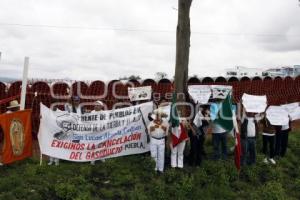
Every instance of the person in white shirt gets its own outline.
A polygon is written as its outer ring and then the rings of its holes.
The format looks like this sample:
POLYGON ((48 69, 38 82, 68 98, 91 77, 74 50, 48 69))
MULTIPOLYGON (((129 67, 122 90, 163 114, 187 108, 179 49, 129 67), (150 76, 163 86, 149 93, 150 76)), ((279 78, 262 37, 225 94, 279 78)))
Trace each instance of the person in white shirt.
POLYGON ((256 163, 256 137, 258 133, 258 123, 256 119, 255 118, 255 113, 246 113, 246 115, 242 121, 241 128, 241 141, 243 153, 241 159, 241 164, 244 165, 251 165, 256 163))
POLYGON ((172 140, 171 151, 171 167, 174 168, 178 167, 179 168, 183 168, 184 155, 184 151, 186 143, 187 139, 188 141, 187 126, 189 125, 186 119, 182 119, 180 122, 179 126, 174 128, 173 126, 172 129, 172 134, 174 134, 177 138, 181 138, 183 139, 175 146, 173 146, 173 142, 172 140), (186 137, 185 139, 182 138, 186 137))
POLYGON ((162 119, 163 114, 161 110, 162 109, 158 109, 154 111, 155 117, 155 119, 149 123, 148 128, 149 133, 150 137, 150 148, 151 156, 155 161, 156 165, 154 169, 160 173, 164 172, 165 151, 165 139, 167 135, 168 131, 168 126, 169 126, 167 121, 162 119))
POLYGON ((65 111, 69 111, 67 112, 71 113, 84 114, 85 112, 84 107, 81 107, 80 104, 80 100, 79 96, 73 96, 70 101, 72 102, 70 103, 65 104, 65 111))

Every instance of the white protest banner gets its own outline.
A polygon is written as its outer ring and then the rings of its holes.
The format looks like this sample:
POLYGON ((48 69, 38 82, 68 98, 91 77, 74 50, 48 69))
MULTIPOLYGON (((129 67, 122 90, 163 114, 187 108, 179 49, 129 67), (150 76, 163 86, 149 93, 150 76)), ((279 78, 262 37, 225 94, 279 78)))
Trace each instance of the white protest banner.
POLYGON ((270 123, 273 125, 279 126, 286 125, 289 123, 289 119, 288 112, 280 106, 271 106, 267 109, 266 114, 267 119, 271 122, 270 123))
POLYGON ((209 85, 191 85, 189 86, 188 87, 188 92, 190 96, 191 96, 195 103, 206 104, 207 104, 212 93, 211 88, 209 85))
POLYGON ((129 87, 128 90, 128 96, 131 102, 132 101, 147 100, 151 99, 152 90, 151 86, 146 86, 142 87, 129 87))
POLYGON ((232 86, 222 85, 212 85, 210 86, 212 90, 212 98, 215 99, 225 99, 229 93, 230 94, 232 91, 232 86))
POLYGON ((292 111, 294 112, 289 113, 289 115, 292 121, 300 119, 300 107, 297 107, 297 108, 292 111))
POLYGON ((83 162, 127 155, 143 153, 149 151, 149 146, 147 143, 147 138, 146 129, 149 122, 147 114, 153 111, 153 103, 151 102, 146 103, 135 106, 113 110, 103 111, 81 115, 75 113, 61 112, 56 113, 45 106, 41 104, 41 119, 38 137, 41 153, 49 156, 71 161, 83 162))
POLYGON ((288 113, 291 118, 291 120, 295 120, 300 119, 300 107, 298 102, 294 103, 293 103, 282 105, 281 105, 288 113))
POLYGON ((261 96, 251 95, 244 93, 242 97, 242 103, 247 112, 257 113, 261 113, 264 112, 267 106, 267 97, 264 95, 265 96, 261 96))

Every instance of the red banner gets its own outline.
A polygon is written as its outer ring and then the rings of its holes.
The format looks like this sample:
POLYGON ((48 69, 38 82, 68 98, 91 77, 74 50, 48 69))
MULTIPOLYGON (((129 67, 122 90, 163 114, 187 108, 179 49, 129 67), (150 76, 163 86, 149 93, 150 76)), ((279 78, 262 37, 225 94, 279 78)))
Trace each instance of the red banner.
POLYGON ((0 115, 0 126, 2 127, 4 134, 4 142, 2 152, 2 162, 5 164, 11 163, 20 160, 22 160, 28 157, 31 157, 32 153, 32 145, 31 122, 31 110, 24 110, 21 111, 5 114, 0 115))

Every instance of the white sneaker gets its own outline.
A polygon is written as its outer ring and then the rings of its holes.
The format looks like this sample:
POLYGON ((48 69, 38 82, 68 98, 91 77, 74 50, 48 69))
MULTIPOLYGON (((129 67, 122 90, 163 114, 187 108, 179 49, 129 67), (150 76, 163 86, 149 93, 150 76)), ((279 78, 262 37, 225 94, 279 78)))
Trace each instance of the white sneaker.
POLYGON ((266 158, 262 161, 266 164, 270 163, 269 162, 267 158, 266 158))
POLYGON ((268 160, 274 165, 276 165, 276 161, 272 158, 268 160))
POLYGON ((95 161, 91 161, 90 163, 91 165, 95 165, 95 161))
POLYGON ((48 164, 49 166, 52 165, 52 162, 49 162, 48 164))
POLYGON ((3 163, 0 162, 0 166, 3 166, 3 163))

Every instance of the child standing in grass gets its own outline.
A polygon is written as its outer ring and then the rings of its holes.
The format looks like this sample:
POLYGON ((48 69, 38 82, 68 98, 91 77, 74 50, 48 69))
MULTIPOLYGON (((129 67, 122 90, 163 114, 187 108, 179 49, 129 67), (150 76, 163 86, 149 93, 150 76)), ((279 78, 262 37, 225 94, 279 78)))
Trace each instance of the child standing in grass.
POLYGON ((276 163, 275 159, 274 161, 275 151, 275 140, 276 130, 275 126, 273 126, 265 116, 262 121, 263 129, 263 134, 262 132, 263 140, 263 152, 265 156, 265 159, 262 161, 267 164, 270 162, 270 163, 275 165, 276 163), (269 151, 269 156, 268 154, 269 151))
POLYGON ((154 169, 160 173, 164 172, 165 152, 165 139, 167 135, 168 131, 168 123, 162 117, 163 114, 162 109, 158 109, 156 110, 155 111, 155 116, 154 120, 149 123, 148 128, 150 136, 150 148, 151 156, 155 161, 156 165, 154 169))

